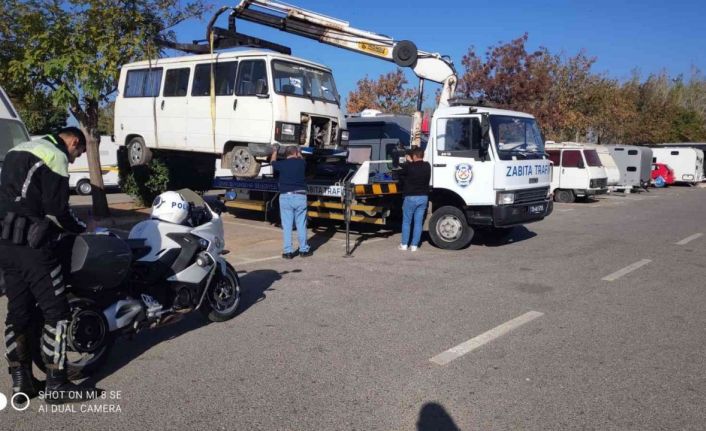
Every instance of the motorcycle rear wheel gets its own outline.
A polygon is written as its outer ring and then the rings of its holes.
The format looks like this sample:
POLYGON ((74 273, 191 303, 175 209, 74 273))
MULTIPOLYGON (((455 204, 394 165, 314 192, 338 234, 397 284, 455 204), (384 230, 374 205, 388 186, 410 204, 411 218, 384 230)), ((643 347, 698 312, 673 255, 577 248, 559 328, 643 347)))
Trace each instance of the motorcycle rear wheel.
MULTIPOLYGON (((66 358, 67 377, 71 380, 85 378, 101 368, 107 360, 115 342, 115 336, 109 332, 108 323, 100 309, 90 299, 71 297, 69 301, 71 316, 67 329, 66 358)), ((41 371, 46 372, 46 366, 41 349, 41 340, 44 321, 41 312, 37 309, 37 316, 34 320, 32 351, 32 359, 41 371)))
POLYGON ((204 302, 199 310, 212 322, 223 322, 231 319, 240 311, 239 308, 241 297, 240 281, 235 270, 230 264, 226 263, 226 275, 218 273, 212 282, 204 302))

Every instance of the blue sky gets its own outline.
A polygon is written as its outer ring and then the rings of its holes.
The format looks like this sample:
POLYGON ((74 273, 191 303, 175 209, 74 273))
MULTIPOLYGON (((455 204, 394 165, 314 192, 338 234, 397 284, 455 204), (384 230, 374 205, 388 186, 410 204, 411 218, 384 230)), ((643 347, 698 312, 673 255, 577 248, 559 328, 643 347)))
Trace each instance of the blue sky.
MULTIPOLYGON (((460 74, 462 72, 461 59, 471 45, 481 54, 491 45, 511 40, 527 32, 529 50, 543 45, 553 53, 575 54, 581 49, 598 58, 593 70, 621 80, 629 78, 633 69, 639 69, 643 77, 650 73, 665 70, 671 75, 683 74, 688 77, 692 66, 706 72, 706 1, 604 0, 590 1, 526 0, 482 1, 440 0, 432 1, 410 0, 358 0, 354 2, 314 0, 288 0, 297 6, 348 21, 353 27, 389 35, 397 40, 410 39, 422 50, 451 55, 460 74)), ((239 24, 239 31, 292 47, 293 55, 328 65, 333 69, 339 91, 344 98, 366 74, 373 78, 395 69, 394 64, 321 44, 315 41, 244 22, 239 24)), ((176 28, 179 41, 203 39, 209 15, 201 23, 193 20, 176 28)), ((213 5, 217 7, 226 4, 237 4, 237 0, 231 0, 213 5)), ((218 24, 226 27, 225 13, 218 24)), ((434 87, 428 88, 427 95, 433 94, 434 87)))

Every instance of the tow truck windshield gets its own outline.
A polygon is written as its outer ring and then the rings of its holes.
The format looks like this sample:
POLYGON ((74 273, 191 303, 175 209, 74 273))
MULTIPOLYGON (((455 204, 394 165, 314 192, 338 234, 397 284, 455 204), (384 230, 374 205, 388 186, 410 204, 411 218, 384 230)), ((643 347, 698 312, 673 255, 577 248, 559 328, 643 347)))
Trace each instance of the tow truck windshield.
POLYGON ((490 121, 493 135, 497 144, 497 152, 501 160, 510 160, 514 157, 520 159, 540 159, 544 157, 544 140, 535 119, 509 116, 490 115, 490 121))

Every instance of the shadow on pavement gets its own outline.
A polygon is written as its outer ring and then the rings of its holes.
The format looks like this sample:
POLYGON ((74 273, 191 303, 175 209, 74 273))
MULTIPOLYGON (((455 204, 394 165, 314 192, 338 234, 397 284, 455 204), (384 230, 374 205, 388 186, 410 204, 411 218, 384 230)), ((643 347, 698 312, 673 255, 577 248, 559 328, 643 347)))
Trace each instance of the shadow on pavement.
POLYGON ((524 226, 519 226, 512 228, 507 228, 491 230, 477 230, 471 243, 473 245, 482 245, 488 247, 495 247, 523 241, 536 237, 537 234, 529 230, 524 226))
MULTIPOLYGON (((85 383, 95 386, 100 381, 118 371, 126 365, 137 359, 144 353, 160 343, 176 338, 207 325, 211 323, 197 310, 186 315, 179 321, 172 324, 150 330, 144 330, 128 339, 122 338, 117 341, 105 366, 87 379, 85 383)), ((265 291, 269 290, 274 282, 286 275, 290 271, 279 272, 272 270, 258 270, 250 272, 239 272, 241 284, 241 301, 240 310, 234 319, 242 314, 255 304, 266 298, 265 291)), ((291 272, 299 272, 299 269, 291 272)))
POLYGON ((427 403, 421 407, 417 424, 417 431, 460 431, 453 419, 440 404, 434 403, 427 403))

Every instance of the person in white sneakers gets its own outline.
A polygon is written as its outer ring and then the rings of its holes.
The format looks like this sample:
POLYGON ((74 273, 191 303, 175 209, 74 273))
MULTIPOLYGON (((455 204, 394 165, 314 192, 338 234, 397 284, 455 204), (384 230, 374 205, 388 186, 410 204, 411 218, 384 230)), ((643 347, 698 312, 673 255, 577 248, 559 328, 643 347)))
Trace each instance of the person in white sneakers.
POLYGON ((420 243, 425 214, 427 208, 431 174, 431 167, 429 163, 424 161, 424 150, 417 146, 409 152, 407 159, 398 174, 404 198, 403 207, 403 217, 401 242, 398 248, 404 250, 416 251, 420 243))

